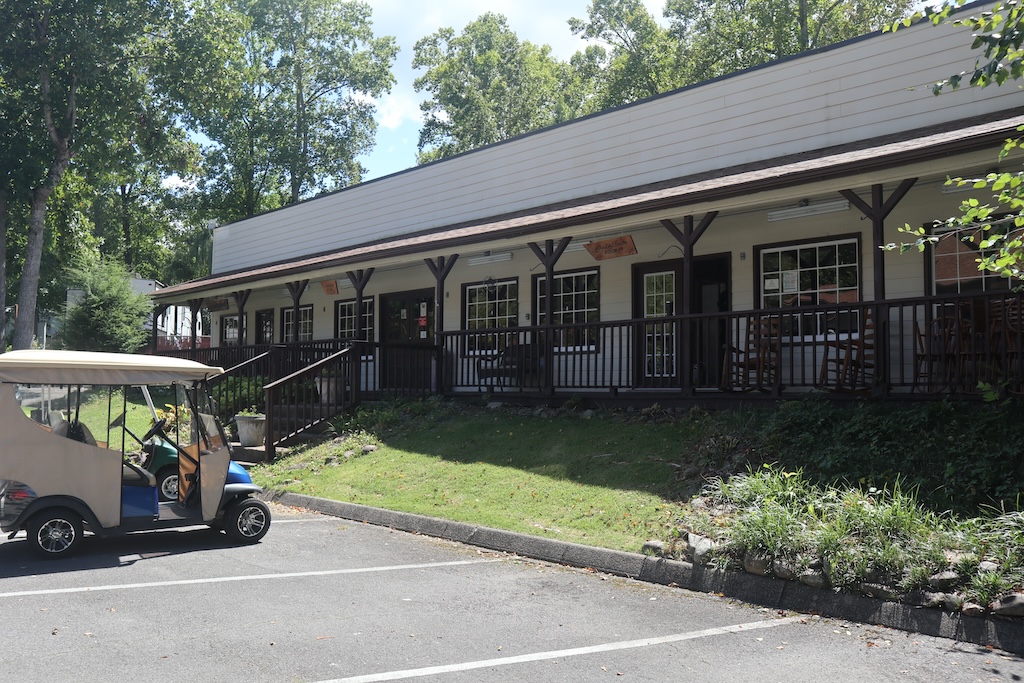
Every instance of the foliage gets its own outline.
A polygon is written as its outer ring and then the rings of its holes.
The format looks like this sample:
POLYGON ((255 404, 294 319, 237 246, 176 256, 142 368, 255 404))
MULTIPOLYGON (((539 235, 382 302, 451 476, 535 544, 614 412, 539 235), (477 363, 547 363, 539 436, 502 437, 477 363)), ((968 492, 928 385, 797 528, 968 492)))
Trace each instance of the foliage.
POLYGON ((698 80, 715 77, 835 43, 877 30, 903 16, 914 4, 908 0, 870 0, 866 2, 855 2, 828 0, 752 0, 668 0, 665 10, 671 36, 683 47, 685 58, 698 80))
POLYGON ((262 411, 258 407, 263 406, 265 401, 263 388, 269 379, 264 376, 255 376, 251 377, 231 375, 226 375, 214 380, 211 387, 211 394, 219 412, 226 415, 235 413, 250 406, 262 415, 262 411))
POLYGON ((508 26, 506 18, 500 14, 486 13, 466 26, 458 36, 452 28, 444 28, 416 42, 414 49, 413 67, 427 69, 414 83, 416 91, 427 91, 431 97, 420 105, 425 117, 418 144, 420 164, 513 137, 560 121, 565 114, 561 96, 561 67, 547 45, 540 47, 519 39, 508 26))
MULTIPOLYGON (((889 250, 897 249, 902 253, 915 248, 921 252, 941 239, 960 239, 977 243, 977 248, 984 251, 977 259, 979 269, 996 273, 1011 280, 1014 287, 1020 284, 1024 253, 1024 170, 989 172, 985 177, 968 178, 958 177, 947 179, 947 186, 970 186, 979 193, 962 201, 959 215, 938 221, 928 228, 906 225, 900 231, 910 236, 911 241, 886 245, 889 250), (993 201, 985 204, 977 197, 986 193, 993 201)), ((956 8, 964 4, 964 0, 955 0, 936 9, 928 7, 888 27, 894 30, 923 18, 937 25, 952 21, 953 25, 969 27, 974 37, 972 49, 982 51, 972 67, 934 83, 933 92, 939 96, 946 88, 957 90, 965 82, 974 87, 999 86, 1024 75, 1024 30, 1022 8, 1017 0, 997 3, 991 10, 967 17, 953 19, 956 8)), ((1006 141, 998 156, 1001 161, 1021 146, 1022 138, 1016 137, 1006 141)))
POLYGON ((662 28, 640 0, 592 0, 588 8, 587 21, 572 17, 568 23, 573 34, 608 46, 608 51, 603 48, 591 55, 600 60, 600 68, 596 74, 595 92, 596 106, 598 110, 631 102, 658 94, 703 79, 701 75, 685 76, 689 65, 680 57, 686 44, 673 38, 666 29, 662 28))
POLYGON ((66 348, 78 350, 132 353, 143 347, 149 339, 144 324, 151 310, 150 302, 147 296, 134 292, 129 275, 117 261, 106 260, 93 263, 86 261, 83 265, 73 268, 69 278, 81 291, 81 298, 70 305, 58 336, 58 342, 66 348))
POLYGON ((866 401, 844 407, 825 401, 808 400, 785 402, 767 416, 757 438, 765 459, 776 459, 789 468, 802 470, 812 480, 828 483, 840 480, 850 485, 877 486, 899 480, 905 488, 917 491, 921 501, 935 509, 970 514, 983 504, 1014 506, 1024 480, 1024 436, 1014 427, 1019 406, 1012 402, 983 405, 942 401, 902 406, 896 411, 891 404, 866 401))
POLYGON ((394 80, 390 69, 398 50, 393 37, 373 37, 370 6, 363 2, 333 2, 329 0, 252 0, 245 5, 247 28, 241 42, 243 50, 230 62, 231 83, 207 111, 194 113, 199 126, 215 144, 207 150, 213 175, 211 189, 219 206, 217 217, 223 221, 234 220, 360 181, 363 170, 356 158, 372 149, 375 128, 373 99, 388 91, 394 80))
POLYGON ((0 78, 5 86, 4 100, 14 103, 13 112, 0 116, 0 141, 18 135, 17 143, 4 142, 7 153, 13 145, 17 154, 0 154, 0 172, 5 192, 30 205, 18 299, 21 312, 14 331, 14 347, 23 349, 31 345, 35 324, 49 200, 76 157, 91 157, 98 168, 100 159, 112 162, 130 149, 144 149, 146 136, 174 124, 174 114, 182 114, 185 100, 195 105, 219 85, 217 74, 232 44, 230 20, 217 0, 102 0, 86 3, 27 0, 0 4, 0 23, 5 36, 0 42, 0 78), (163 125, 147 125, 158 112, 163 125))

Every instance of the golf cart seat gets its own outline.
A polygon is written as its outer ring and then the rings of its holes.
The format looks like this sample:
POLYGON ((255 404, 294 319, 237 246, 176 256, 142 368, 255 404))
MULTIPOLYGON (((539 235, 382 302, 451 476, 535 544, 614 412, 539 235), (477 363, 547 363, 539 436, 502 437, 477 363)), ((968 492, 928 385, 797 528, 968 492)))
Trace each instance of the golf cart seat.
POLYGON ((125 462, 122 465, 122 486, 156 487, 156 479, 153 474, 131 463, 125 462))

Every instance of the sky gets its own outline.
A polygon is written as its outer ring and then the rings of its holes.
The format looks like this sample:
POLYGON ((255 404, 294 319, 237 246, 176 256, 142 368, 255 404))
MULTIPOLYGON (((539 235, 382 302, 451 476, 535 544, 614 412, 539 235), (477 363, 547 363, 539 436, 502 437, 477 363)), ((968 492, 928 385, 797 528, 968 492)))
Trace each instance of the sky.
MULTIPOLYGON (((572 35, 566 21, 572 17, 586 19, 589 0, 366 0, 373 10, 372 18, 374 35, 395 35, 400 48, 393 69, 396 80, 390 94, 382 96, 377 103, 377 117, 378 127, 375 148, 371 154, 358 158, 368 172, 363 179, 368 180, 400 171, 416 165, 416 148, 421 122, 420 102, 426 99, 427 93, 414 91, 413 80, 422 73, 412 70, 413 48, 415 42, 445 26, 452 27, 458 35, 466 25, 488 11, 503 14, 518 38, 540 45, 550 45, 556 58, 567 60, 577 51, 583 49, 585 42, 572 35)), ((660 22, 664 0, 643 0, 648 9, 660 22)))

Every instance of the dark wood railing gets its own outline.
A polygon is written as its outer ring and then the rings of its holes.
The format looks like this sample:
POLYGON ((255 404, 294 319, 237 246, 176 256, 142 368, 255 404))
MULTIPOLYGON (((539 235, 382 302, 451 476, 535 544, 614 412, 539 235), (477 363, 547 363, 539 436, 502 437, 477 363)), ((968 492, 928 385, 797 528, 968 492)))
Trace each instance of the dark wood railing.
POLYGON ((775 397, 818 391, 842 394, 925 396, 953 393, 1001 395, 1024 392, 1024 332, 1021 313, 1024 301, 1021 294, 1001 292, 982 295, 961 295, 676 316, 574 325, 517 327, 440 333, 437 345, 387 344, 336 339, 287 344, 174 351, 174 355, 231 367, 214 385, 214 395, 224 416, 257 403, 266 405, 269 423, 268 450, 368 398, 507 392, 544 398, 575 394, 639 397, 656 400, 663 395, 711 402, 746 392, 752 397, 775 397), (317 388, 318 378, 343 377, 337 388, 317 388))

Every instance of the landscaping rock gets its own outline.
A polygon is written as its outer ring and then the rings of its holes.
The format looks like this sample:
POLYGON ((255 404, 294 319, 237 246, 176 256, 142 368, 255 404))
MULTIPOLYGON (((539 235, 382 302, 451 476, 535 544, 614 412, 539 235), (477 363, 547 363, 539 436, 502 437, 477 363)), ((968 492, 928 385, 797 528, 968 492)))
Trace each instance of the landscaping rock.
POLYGON ((946 593, 942 592, 937 592, 935 593, 924 593, 924 599, 923 606, 929 608, 945 608, 948 597, 946 593))
POLYGON ((595 414, 594 410, 589 409, 584 411, 580 414, 580 418, 588 420, 593 418, 595 414))
POLYGON ((355 456, 356 454, 354 450, 346 450, 343 455, 346 459, 349 459, 355 456))
POLYGON ((759 553, 748 552, 744 555, 743 562, 744 568, 747 573, 762 576, 768 575, 771 564, 771 559, 759 553))
POLYGON ((964 602, 962 606, 961 611, 965 616, 980 617, 984 616, 988 611, 981 605, 971 602, 964 602))
POLYGON ((944 594, 945 598, 944 603, 944 607, 948 610, 952 612, 960 611, 962 609, 964 602, 963 596, 956 594, 944 594))
POLYGON ((500 409, 505 405, 501 402, 497 401, 494 401, 487 403, 487 409, 494 410, 500 409))
POLYGON ((371 453, 378 450, 378 446, 374 444, 367 444, 362 446, 361 450, 363 454, 371 453))
POLYGON ((989 561, 981 561, 978 566, 978 573, 989 573, 998 571, 999 567, 995 562, 989 561))
POLYGON ((714 540, 695 534, 689 534, 688 539, 689 554, 692 558, 692 562, 698 566, 705 566, 712 560, 714 551, 719 546, 714 540))
POLYGON ((961 576, 955 571, 950 569, 933 575, 928 579, 928 586, 937 591, 946 591, 953 588, 961 581, 961 576))
POLYGON ((665 548, 664 543, 659 540, 649 540, 642 545, 641 553, 645 555, 660 557, 664 557, 665 548))
POLYGON ((990 608, 994 614, 1002 616, 1024 616, 1024 593, 1012 593, 1001 596, 990 604, 990 608))
POLYGON ((825 589, 830 587, 829 581, 823 571, 812 569, 807 569, 799 575, 799 581, 805 585, 814 588, 825 589))
POLYGON ((772 572, 774 576, 780 579, 790 581, 798 579, 797 567, 788 560, 782 559, 775 559, 772 564, 772 572))
POLYGON ((897 588, 883 584, 868 582, 862 582, 859 587, 860 591, 865 595, 876 598, 888 601, 896 601, 900 599, 901 595, 897 588))

